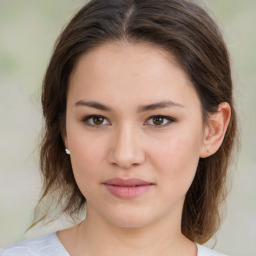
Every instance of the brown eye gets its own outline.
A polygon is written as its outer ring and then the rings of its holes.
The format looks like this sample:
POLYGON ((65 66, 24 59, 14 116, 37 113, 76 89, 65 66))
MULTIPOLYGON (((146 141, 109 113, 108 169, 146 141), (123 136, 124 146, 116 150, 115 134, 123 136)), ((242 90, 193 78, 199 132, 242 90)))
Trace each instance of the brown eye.
POLYGON ((93 117, 93 119, 92 119, 94 124, 99 125, 101 125, 103 123, 104 119, 105 118, 101 117, 95 116, 97 117, 93 117))
POLYGON ((100 127, 104 125, 108 125, 110 124, 105 117, 98 115, 91 115, 86 117, 81 121, 84 123, 89 126, 100 127))
POLYGON ((160 128, 168 125, 176 121, 172 118, 167 116, 155 115, 157 116, 153 116, 148 119, 149 126, 150 125, 154 127, 160 128))
POLYGON ((152 119, 154 124, 157 125, 161 125, 163 123, 164 119, 163 117, 159 117, 157 116, 158 117, 153 117, 153 119, 152 119))

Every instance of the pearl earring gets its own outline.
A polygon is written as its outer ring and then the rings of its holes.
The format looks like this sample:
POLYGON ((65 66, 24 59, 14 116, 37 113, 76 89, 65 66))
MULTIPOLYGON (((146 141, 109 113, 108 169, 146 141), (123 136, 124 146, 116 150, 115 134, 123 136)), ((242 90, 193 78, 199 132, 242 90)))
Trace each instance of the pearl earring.
POLYGON ((66 148, 65 150, 66 154, 70 154, 70 151, 66 148))

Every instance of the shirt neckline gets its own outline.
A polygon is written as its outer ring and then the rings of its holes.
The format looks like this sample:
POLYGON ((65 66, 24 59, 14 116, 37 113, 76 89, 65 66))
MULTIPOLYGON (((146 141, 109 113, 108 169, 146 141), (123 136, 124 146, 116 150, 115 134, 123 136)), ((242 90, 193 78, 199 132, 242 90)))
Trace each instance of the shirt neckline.
POLYGON ((62 243, 59 239, 57 235, 57 232, 53 232, 52 234, 55 241, 59 248, 61 252, 61 255, 63 256, 63 253, 65 253, 65 254, 64 256, 70 256, 70 255, 62 243))
MULTIPOLYGON (((67 254, 64 256, 70 256, 70 255, 62 243, 59 239, 57 235, 57 232, 53 232, 52 235, 53 235, 55 240, 59 246, 60 248, 63 252, 63 253, 67 254)), ((199 255, 200 247, 202 245, 200 245, 196 243, 194 244, 196 244, 197 252, 197 256, 201 256, 199 255)))

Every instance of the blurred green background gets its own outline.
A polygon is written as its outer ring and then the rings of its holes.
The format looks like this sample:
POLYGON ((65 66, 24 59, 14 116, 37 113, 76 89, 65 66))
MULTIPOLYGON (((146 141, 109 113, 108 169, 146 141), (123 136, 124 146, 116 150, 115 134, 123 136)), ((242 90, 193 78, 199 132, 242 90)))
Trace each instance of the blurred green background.
MULTIPOLYGON (((38 153, 37 146, 40 140, 40 132, 42 121, 40 102, 40 93, 43 76, 52 51, 53 45, 59 33, 72 16, 86 1, 72 0, 33 0, 0 0, 0 142, 0 247, 24 239, 44 234, 71 225, 63 220, 58 221, 54 225, 35 228, 25 234, 24 232, 31 223, 33 209, 38 199, 41 187, 41 183, 38 168, 38 153)), ((211 240, 209 246, 216 242, 215 249, 233 256, 255 256, 256 226, 256 142, 255 136, 256 130, 256 17, 256 0, 250 0, 201 0, 200 4, 207 9, 220 26, 230 51, 235 89, 236 104, 239 117, 239 124, 241 131, 241 149, 236 163, 230 170, 233 181, 232 189, 227 202, 227 213, 222 226, 215 239, 211 240)))

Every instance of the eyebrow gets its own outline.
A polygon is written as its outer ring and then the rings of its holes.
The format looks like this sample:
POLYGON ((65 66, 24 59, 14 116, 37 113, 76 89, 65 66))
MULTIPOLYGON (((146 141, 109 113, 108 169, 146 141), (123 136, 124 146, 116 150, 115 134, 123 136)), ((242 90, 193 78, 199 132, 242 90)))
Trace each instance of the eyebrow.
POLYGON ((162 101, 164 102, 159 102, 147 105, 140 106, 139 105, 138 112, 143 112, 157 109, 162 108, 179 107, 184 107, 184 106, 178 103, 171 101, 162 101))
POLYGON ((93 101, 87 101, 81 100, 77 102, 76 101, 75 106, 85 106, 101 110, 106 111, 107 111, 111 112, 112 110, 111 108, 104 105, 100 103, 93 101))
MULTIPOLYGON (((147 105, 143 105, 138 107, 138 111, 139 113, 162 108, 179 107, 185 108, 184 107, 184 106, 178 103, 171 101, 162 101, 164 102, 159 102, 147 105)), ((87 101, 81 100, 75 103, 75 105, 76 107, 81 106, 85 106, 93 108, 100 110, 109 112, 113 112, 113 109, 100 103, 93 101, 87 101)))

